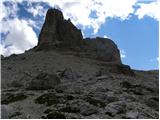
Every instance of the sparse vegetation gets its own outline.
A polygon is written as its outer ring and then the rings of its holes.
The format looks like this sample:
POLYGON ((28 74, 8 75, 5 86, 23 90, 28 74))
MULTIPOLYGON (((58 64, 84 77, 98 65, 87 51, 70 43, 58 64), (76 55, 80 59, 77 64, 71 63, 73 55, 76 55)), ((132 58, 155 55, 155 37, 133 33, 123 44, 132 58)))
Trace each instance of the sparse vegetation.
POLYGON ((58 111, 70 113, 77 113, 81 111, 79 109, 68 106, 67 106, 63 108, 58 111))
POLYGON ((35 103, 40 104, 46 104, 47 106, 51 106, 51 105, 59 103, 59 97, 58 97, 53 93, 46 93, 48 94, 44 94, 35 99, 35 103))
POLYGON ((2 95, 1 105, 2 104, 8 104, 14 102, 23 100, 27 98, 27 96, 21 93, 15 94, 7 93, 9 94, 2 95))
POLYGON ((71 95, 67 95, 66 98, 68 100, 73 100, 75 98, 71 95))
POLYGON ((46 117, 49 119, 66 119, 65 115, 63 113, 56 111, 49 113, 46 117))

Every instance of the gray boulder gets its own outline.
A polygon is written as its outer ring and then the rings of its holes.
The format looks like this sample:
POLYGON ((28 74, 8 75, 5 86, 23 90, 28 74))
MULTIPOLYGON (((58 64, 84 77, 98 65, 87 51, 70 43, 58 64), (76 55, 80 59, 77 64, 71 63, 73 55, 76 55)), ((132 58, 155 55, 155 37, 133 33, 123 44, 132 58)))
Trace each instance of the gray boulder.
POLYGON ((79 109, 79 113, 83 115, 84 116, 89 116, 98 112, 97 108, 95 106, 81 100, 76 100, 71 103, 70 104, 71 108, 78 111, 79 109))
POLYGON ((14 111, 12 107, 7 105, 1 105, 1 118, 4 119, 9 119, 13 112, 14 111))
POLYGON ((106 114, 107 114, 113 117, 114 116, 118 114, 124 113, 126 110, 126 106, 125 102, 121 101, 116 101, 118 102, 113 102, 108 104, 105 108, 106 114))
POLYGON ((138 115, 139 115, 138 111, 130 111, 126 113, 123 117, 123 118, 128 119, 138 119, 138 115))
POLYGON ((145 104, 154 109, 157 111, 159 110, 159 97, 157 96, 153 96, 149 97, 149 98, 145 100, 145 104))

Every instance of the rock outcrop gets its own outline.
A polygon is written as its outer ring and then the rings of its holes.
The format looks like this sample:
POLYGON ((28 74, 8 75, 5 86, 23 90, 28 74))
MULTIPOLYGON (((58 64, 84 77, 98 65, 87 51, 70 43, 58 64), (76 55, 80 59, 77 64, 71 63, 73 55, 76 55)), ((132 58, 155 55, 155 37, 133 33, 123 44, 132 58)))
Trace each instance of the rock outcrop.
POLYGON ((46 18, 39 36, 39 40, 38 45, 35 49, 37 50, 35 51, 46 50, 52 50, 71 51, 77 52, 78 55, 82 57, 87 57, 104 61, 111 62, 121 63, 120 54, 118 49, 115 43, 111 40, 107 38, 99 38, 101 37, 93 38, 89 38, 83 39, 83 37, 81 31, 74 26, 70 20, 65 20, 63 16, 62 12, 56 9, 49 9, 46 15, 46 18))
POLYGON ((79 45, 83 38, 80 30, 79 30, 72 24, 70 20, 64 20, 64 18, 62 12, 56 9, 49 9, 47 12, 45 21, 40 34, 39 36, 39 40, 37 48, 37 50, 48 49, 52 49, 57 47, 68 48, 66 47, 70 48, 75 47, 79 45))

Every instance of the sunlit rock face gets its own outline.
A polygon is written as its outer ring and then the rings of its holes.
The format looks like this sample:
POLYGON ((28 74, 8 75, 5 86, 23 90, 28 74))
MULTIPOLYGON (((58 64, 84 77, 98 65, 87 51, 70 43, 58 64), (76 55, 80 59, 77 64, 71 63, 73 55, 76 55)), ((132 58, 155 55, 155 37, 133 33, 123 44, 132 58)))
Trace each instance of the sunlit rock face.
POLYGON ((83 39, 83 37, 81 31, 74 26, 70 20, 65 20, 63 16, 62 12, 56 9, 49 9, 46 15, 46 18, 39 36, 39 40, 38 45, 36 48, 37 51, 42 50, 52 50, 56 49, 60 50, 69 51, 78 52, 77 54, 82 57, 86 57, 94 59, 96 59, 104 61, 121 63, 120 54, 119 50, 115 43, 111 40, 107 38, 99 38, 101 37, 93 38, 87 38, 83 39))

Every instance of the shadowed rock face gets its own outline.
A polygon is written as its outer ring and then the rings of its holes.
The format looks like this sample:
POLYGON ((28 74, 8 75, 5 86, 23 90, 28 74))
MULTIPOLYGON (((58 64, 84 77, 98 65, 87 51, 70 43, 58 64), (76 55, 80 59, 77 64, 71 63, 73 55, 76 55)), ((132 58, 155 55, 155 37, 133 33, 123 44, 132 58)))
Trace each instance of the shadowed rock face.
POLYGON ((79 43, 84 41, 82 41, 83 38, 80 30, 75 27, 70 21, 71 20, 64 20, 62 12, 56 9, 49 9, 47 13, 45 21, 40 34, 39 37, 39 42, 37 48, 37 50, 50 49, 57 48, 55 47, 70 48, 75 47, 81 44, 79 43))
POLYGON ((79 52, 76 54, 78 54, 82 57, 86 57, 94 59, 96 59, 104 61, 121 63, 120 54, 118 49, 115 43, 111 40, 110 39, 97 37, 98 38, 89 38, 83 39, 83 37, 81 31, 74 26, 70 20, 65 20, 63 16, 62 12, 56 9, 49 9, 47 13, 45 21, 40 34, 39 36, 39 40, 37 48, 36 46, 36 51, 43 50, 51 50, 56 49, 64 51, 70 51, 79 52))

